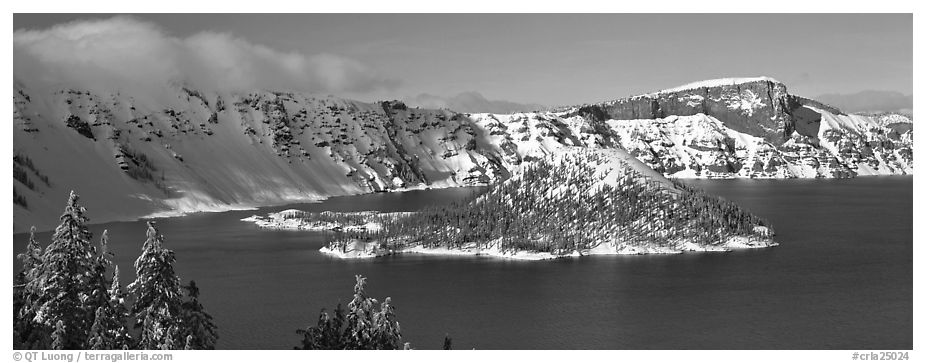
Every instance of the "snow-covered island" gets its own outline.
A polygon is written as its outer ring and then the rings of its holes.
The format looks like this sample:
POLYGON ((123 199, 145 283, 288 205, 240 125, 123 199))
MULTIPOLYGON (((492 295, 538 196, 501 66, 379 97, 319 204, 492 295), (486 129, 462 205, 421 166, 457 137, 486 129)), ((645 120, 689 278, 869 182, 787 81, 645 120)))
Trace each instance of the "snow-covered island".
POLYGON ((289 209, 274 213, 270 213, 265 216, 254 215, 240 220, 254 223, 262 228, 273 229, 317 231, 377 231, 381 229, 383 221, 409 215, 414 212, 399 212, 383 213, 376 211, 348 212, 337 212, 327 211, 316 213, 293 209, 289 209))
MULTIPOLYGON (((767 223, 732 203, 703 193, 667 179, 648 168, 625 152, 617 150, 591 151, 576 148, 526 162, 505 182, 491 185, 489 190, 469 201, 431 208, 403 216, 387 218, 374 214, 359 214, 352 225, 374 225, 378 228, 353 229, 351 233, 341 233, 319 251, 343 259, 360 259, 407 253, 482 256, 524 260, 541 260, 592 255, 674 254, 688 252, 723 252, 739 249, 767 248, 779 245, 772 239, 774 233, 767 223)), ((308 225, 323 225, 315 220, 308 225)))

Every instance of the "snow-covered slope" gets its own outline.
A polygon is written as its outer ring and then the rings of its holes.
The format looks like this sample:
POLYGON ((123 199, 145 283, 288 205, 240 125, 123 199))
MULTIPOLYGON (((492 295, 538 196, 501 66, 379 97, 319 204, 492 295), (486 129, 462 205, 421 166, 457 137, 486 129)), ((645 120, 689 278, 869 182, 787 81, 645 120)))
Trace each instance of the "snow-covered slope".
POLYGON ((196 211, 220 210, 315 200, 329 196, 429 186, 455 186, 490 182, 505 173, 493 146, 480 141, 484 136, 460 115, 451 112, 409 109, 399 102, 368 104, 328 97, 321 98, 295 94, 264 92, 242 95, 212 94, 181 88, 167 90, 158 97, 135 97, 123 94, 100 94, 79 90, 47 92, 16 87, 14 121, 14 153, 22 163, 13 163, 24 172, 14 183, 14 192, 24 198, 25 205, 14 205, 14 230, 21 231, 34 224, 45 229, 57 220, 61 201, 72 188, 80 192, 93 214, 94 222, 196 211), (48 183, 39 182, 40 175, 47 177, 48 183))
POLYGON ((451 111, 410 108, 400 102, 363 103, 334 97, 267 91, 233 94, 175 86, 150 94, 115 91, 103 93, 74 88, 35 89, 20 81, 14 82, 14 231, 24 231, 34 224, 40 229, 52 228, 71 188, 81 193, 96 222, 199 211, 213 211, 316 200, 330 196, 415 188, 478 185, 506 178, 520 163, 560 152, 564 147, 623 148, 643 162, 635 167, 642 172, 681 177, 843 177, 859 175, 912 173, 912 122, 900 115, 846 115, 824 105, 789 95, 782 84, 765 79, 704 82, 663 92, 552 112, 504 114, 462 114, 451 111))
POLYGON ((763 138, 732 130, 714 117, 701 114, 689 116, 673 116, 651 120, 607 120, 617 136, 619 144, 648 165, 668 176, 684 178, 726 178, 739 177, 762 178, 834 178, 861 175, 895 175, 912 174, 912 134, 897 134, 878 126, 870 117, 854 115, 834 115, 824 110, 813 109, 823 116, 817 135, 810 137, 796 133, 784 143, 776 145, 763 138))

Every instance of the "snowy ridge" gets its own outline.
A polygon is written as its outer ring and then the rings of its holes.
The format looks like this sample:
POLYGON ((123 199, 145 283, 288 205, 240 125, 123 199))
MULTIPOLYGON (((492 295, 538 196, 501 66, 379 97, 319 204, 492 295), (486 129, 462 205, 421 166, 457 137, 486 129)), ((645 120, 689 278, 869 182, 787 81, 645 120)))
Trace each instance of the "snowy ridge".
POLYGON ((74 188, 84 196, 96 222, 218 211, 317 201, 333 196, 375 192, 491 184, 506 179, 524 163, 561 153, 571 148, 623 149, 638 160, 635 170, 679 178, 804 178, 912 174, 912 121, 902 115, 840 115, 790 98, 783 87, 767 77, 698 81, 699 92, 660 94, 657 98, 578 107, 567 111, 502 114, 462 114, 451 111, 410 108, 400 102, 367 103, 297 93, 268 91, 234 94, 188 89, 179 85, 154 94, 98 93, 80 89, 32 89, 22 82, 14 83, 14 197, 14 231, 51 228, 59 212, 60 201, 74 188))
POLYGON ((642 95, 640 96, 652 96, 661 94, 672 93, 701 88, 709 88, 727 86, 757 82, 764 82, 781 83, 773 78, 765 76, 761 76, 759 77, 724 78, 698 81, 667 89, 642 95))

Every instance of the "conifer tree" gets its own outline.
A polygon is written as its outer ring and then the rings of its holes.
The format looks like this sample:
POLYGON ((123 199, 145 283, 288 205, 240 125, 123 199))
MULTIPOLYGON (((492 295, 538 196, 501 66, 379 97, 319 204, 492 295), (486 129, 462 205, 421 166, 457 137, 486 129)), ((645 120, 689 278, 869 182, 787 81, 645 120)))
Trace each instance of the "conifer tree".
POLYGON ((184 347, 195 349, 213 349, 217 338, 215 325, 198 300, 199 289, 191 282, 188 301, 183 301, 180 282, 173 269, 174 252, 162 247, 163 240, 152 223, 148 223, 148 237, 135 264, 137 279, 129 287, 135 301, 132 308, 134 326, 140 329, 139 344, 135 344, 126 323, 129 313, 126 303, 126 297, 119 280, 119 268, 112 263, 112 254, 108 249, 108 233, 103 231, 99 251, 90 243, 91 235, 86 225, 85 209, 78 204, 79 196, 72 191, 59 225, 54 232, 51 243, 43 250, 36 241, 33 227, 25 251, 17 256, 23 263, 23 269, 14 276, 14 293, 13 346, 18 349, 173 349, 184 347), (108 269, 113 266, 112 279, 108 278, 108 269))
POLYGON ((177 325, 171 327, 165 332, 161 335, 163 338, 160 344, 158 344, 156 349, 163 350, 175 350, 181 348, 176 344, 180 343, 177 341, 178 335, 177 336, 178 329, 177 325))
POLYGON ((379 311, 375 311, 376 300, 367 296, 365 292, 365 278, 357 275, 354 290, 354 298, 348 305, 347 316, 339 304, 332 317, 323 308, 316 326, 297 330, 297 333, 303 336, 302 344, 295 349, 399 349, 403 347, 401 340, 400 326, 395 317, 394 309, 391 305, 391 299, 387 297, 380 306, 379 311))
POLYGON ((124 304, 124 299, 122 290, 119 284, 118 267, 116 267, 113 274, 112 285, 107 291, 107 295, 110 299, 102 306, 98 307, 93 325, 92 325, 87 345, 91 349, 104 349, 108 350, 119 349, 128 349, 132 344, 128 329, 126 325, 127 310, 124 304))
POLYGON ((26 251, 17 256, 22 262, 23 266, 20 274, 27 280, 33 280, 37 271, 36 268, 42 263, 42 249, 35 238, 35 228, 33 225, 30 229, 30 234, 26 248, 26 251))
MULTIPOLYGON (((88 283, 91 289, 90 295, 84 303, 87 308, 95 312, 103 311, 107 313, 111 311, 111 298, 109 294, 111 283, 107 277, 108 270, 112 264, 111 258, 113 254, 108 251, 108 231, 104 230, 101 237, 99 250, 94 262, 93 269, 90 274, 88 283)), ((94 317, 95 321, 98 318, 94 317)))
POLYGON ((120 283, 120 274, 119 267, 115 266, 113 274, 112 283, 109 291, 111 312, 114 330, 114 349, 128 349, 134 345, 133 339, 129 332, 127 321, 129 317, 129 311, 126 306, 125 293, 120 283))
POLYGON ((215 349, 215 345, 218 338, 216 325, 212 322, 212 316, 206 312, 204 308, 198 299, 199 295, 199 289, 192 279, 188 285, 183 287, 187 292, 187 298, 182 304, 182 328, 179 335, 187 338, 184 349, 215 349))
POLYGON ((354 290, 354 299, 348 304, 347 325, 347 334, 346 341, 347 349, 364 349, 364 347, 372 347, 372 343, 374 327, 372 313, 375 302, 375 300, 366 296, 365 291, 366 278, 357 274, 354 290))
POLYGON ((159 234, 153 222, 148 222, 147 239, 143 245, 141 254, 135 262, 136 280, 129 285, 128 289, 135 299, 132 309, 135 327, 141 330, 136 347, 140 349, 177 349, 182 347, 185 342, 185 338, 175 337, 179 332, 181 321, 182 294, 180 280, 176 275, 173 269, 173 264, 175 260, 174 252, 163 247, 163 237, 159 234))
POLYGON ((316 326, 303 329, 298 329, 296 333, 303 336, 302 346, 295 349, 320 350, 339 350, 344 349, 344 343, 342 339, 344 335, 343 324, 345 320, 345 313, 340 302, 335 309, 333 317, 327 313, 325 309, 322 309, 316 326))
POLYGON ((93 258, 96 249, 90 244, 91 234, 85 225, 89 218, 84 216, 85 209, 78 204, 79 196, 72 191, 64 212, 60 218, 61 224, 56 228, 51 242, 42 255, 41 264, 36 267, 35 278, 27 283, 27 289, 42 292, 32 305, 35 310, 35 322, 42 325, 49 331, 54 331, 53 348, 68 349, 81 349, 87 340, 87 335, 93 322, 94 310, 90 310, 83 302, 91 297, 93 288, 90 284, 95 265, 93 258))
POLYGON ((380 310, 373 314, 373 321, 374 331, 372 341, 374 349, 386 349, 390 350, 399 349, 401 342, 401 331, 399 323, 396 321, 394 309, 391 305, 391 298, 387 296, 381 305, 380 310))
POLYGON ((113 349, 114 342, 110 337, 105 327, 104 328, 105 322, 104 321, 106 312, 102 306, 96 312, 94 323, 91 327, 87 346, 91 349, 96 350, 113 349))
POLYGON ((52 335, 50 348, 56 350, 61 350, 66 349, 66 344, 67 336, 65 324, 61 319, 55 325, 52 335))
POLYGON ((35 226, 30 228, 30 236, 26 247, 26 251, 16 256, 23 264, 22 270, 14 277, 13 315, 14 335, 14 349, 21 349, 36 348, 35 341, 40 339, 41 334, 32 334, 37 330, 33 320, 35 316, 33 305, 39 296, 35 284, 31 285, 27 283, 34 280, 42 260, 42 250, 35 238, 35 226))

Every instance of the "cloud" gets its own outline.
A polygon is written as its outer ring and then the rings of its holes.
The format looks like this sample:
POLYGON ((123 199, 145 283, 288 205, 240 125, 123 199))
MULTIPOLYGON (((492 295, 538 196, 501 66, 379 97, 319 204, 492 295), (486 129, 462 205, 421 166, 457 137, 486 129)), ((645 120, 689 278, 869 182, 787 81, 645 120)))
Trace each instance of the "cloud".
POLYGON ((430 94, 421 94, 413 98, 405 99, 406 103, 424 108, 447 108, 458 112, 475 113, 485 112, 488 113, 507 113, 532 111, 545 109, 545 106, 537 104, 525 104, 501 100, 488 100, 484 96, 477 92, 464 92, 451 97, 443 97, 430 94))
POLYGON ((236 37, 229 33, 201 32, 182 39, 168 35, 157 25, 126 16, 119 16, 107 19, 71 22, 40 30, 18 30, 14 32, 14 75, 19 81, 61 86, 79 86, 97 89, 144 87, 162 87, 166 84, 189 84, 195 87, 226 91, 243 91, 259 89, 291 90, 324 93, 361 93, 394 88, 399 82, 381 76, 365 65, 355 60, 332 54, 307 55, 302 53, 280 51, 236 37))

